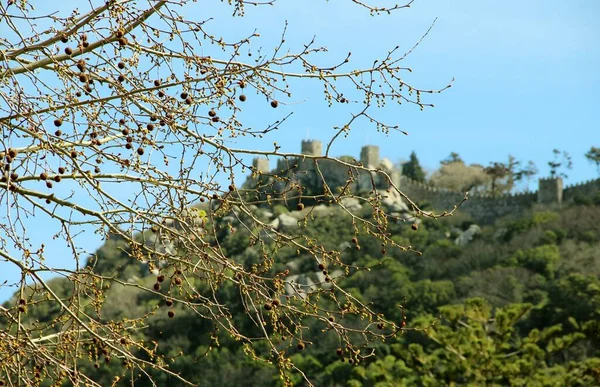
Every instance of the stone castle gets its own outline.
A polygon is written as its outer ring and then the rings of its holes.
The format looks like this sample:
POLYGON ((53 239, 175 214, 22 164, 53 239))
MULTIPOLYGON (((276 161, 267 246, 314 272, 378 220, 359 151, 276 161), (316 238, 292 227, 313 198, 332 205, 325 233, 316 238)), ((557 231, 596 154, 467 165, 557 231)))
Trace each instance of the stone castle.
MULTIPOLYGON (((539 179, 538 191, 495 196, 476 193, 469 194, 469 199, 461 205, 459 211, 468 214, 478 223, 487 224, 494 222, 498 218, 509 215, 518 215, 529 209, 540 207, 553 207, 572 202, 579 197, 593 197, 600 192, 600 178, 570 186, 564 187, 562 177, 539 179)), ((464 193, 436 187, 423 183, 417 182, 405 176, 387 159, 380 159, 378 146, 369 145, 362 147, 359 161, 364 166, 370 168, 380 168, 386 172, 399 189, 416 203, 428 203, 436 213, 450 210, 464 198, 464 193)), ((348 175, 348 167, 336 163, 324 163, 325 168, 321 168, 328 185, 332 188, 339 186, 344 183, 348 175)), ((289 162, 280 159, 274 172, 270 168, 269 161, 264 158, 256 158, 253 162, 254 169, 262 173, 275 173, 289 169, 289 162)), ((306 140, 301 143, 301 154, 316 156, 322 156, 322 142, 314 140, 306 140)), ((361 179, 357 179, 354 189, 359 192, 361 185, 369 191, 373 180, 379 188, 387 188, 384 179, 376 178, 372 180, 372 176, 363 173, 361 179)), ((299 161, 297 170, 310 170, 311 160, 299 161)))

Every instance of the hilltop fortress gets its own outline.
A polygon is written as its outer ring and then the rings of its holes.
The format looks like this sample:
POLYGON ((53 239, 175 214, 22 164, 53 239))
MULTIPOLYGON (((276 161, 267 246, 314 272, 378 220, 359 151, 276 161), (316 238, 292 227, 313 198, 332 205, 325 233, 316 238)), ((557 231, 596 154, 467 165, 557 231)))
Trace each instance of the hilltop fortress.
MULTIPOLYGON (((577 198, 592 197, 600 192, 600 179, 596 179, 563 188, 563 179, 558 178, 539 179, 538 191, 496 196, 470 193, 469 198, 460 208, 459 212, 468 213, 477 223, 488 224, 503 216, 520 214, 529 209, 536 207, 553 207, 572 202, 577 198)), ((403 193, 416 203, 428 203, 436 213, 452 210, 453 206, 461 202, 464 197, 464 193, 436 187, 415 181, 405 176, 387 159, 380 159, 378 146, 369 145, 362 147, 359 161, 363 166, 371 168, 380 168, 386 172, 403 193)), ((319 162, 319 167, 328 185, 333 189, 340 187, 345 183, 348 176, 348 167, 334 162, 323 160, 319 162)), ((298 167, 293 169, 293 173, 301 177, 303 186, 307 184, 317 191, 322 189, 322 180, 310 172, 315 168, 312 159, 297 160, 298 167)), ((381 174, 373 173, 372 176, 362 173, 353 186, 353 192, 359 192, 363 189, 371 190, 373 180, 378 188, 388 188, 381 174)), ((253 163, 254 169, 263 174, 277 174, 290 169, 291 161, 279 159, 275 170, 270 169, 269 160, 262 158, 256 158, 253 163)), ((313 140, 308 140, 301 143, 301 153, 307 155, 322 156, 322 142, 313 140)))

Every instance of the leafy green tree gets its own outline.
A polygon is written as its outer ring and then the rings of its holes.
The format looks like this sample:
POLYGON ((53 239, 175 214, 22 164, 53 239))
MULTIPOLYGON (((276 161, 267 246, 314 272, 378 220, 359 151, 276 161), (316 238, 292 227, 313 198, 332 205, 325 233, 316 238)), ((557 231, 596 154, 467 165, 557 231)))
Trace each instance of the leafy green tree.
POLYGON ((565 178, 569 176, 566 173, 561 171, 561 169, 570 170, 572 169, 572 161, 571 157, 568 152, 564 151, 561 154, 561 151, 557 149, 552 150, 554 156, 553 160, 548 162, 550 169, 550 175, 552 178, 557 177, 563 177, 565 178))
POLYGON ((455 163, 465 163, 457 152, 451 152, 449 156, 441 161, 439 162, 443 165, 445 165, 455 163))
POLYGON ((600 148, 592 146, 588 152, 585 155, 589 162, 595 164, 599 174, 600 174, 600 148))
POLYGON ((415 152, 413 151, 410 155, 410 159, 402 165, 402 174, 407 177, 413 180, 420 182, 425 182, 425 174, 420 164, 415 152))
POLYGON ((450 189, 450 190, 464 192, 474 190, 485 191, 491 180, 489 175, 485 171, 483 167, 476 165, 467 165, 461 160, 455 161, 444 161, 439 169, 433 173, 430 179, 431 183, 435 186, 450 189))

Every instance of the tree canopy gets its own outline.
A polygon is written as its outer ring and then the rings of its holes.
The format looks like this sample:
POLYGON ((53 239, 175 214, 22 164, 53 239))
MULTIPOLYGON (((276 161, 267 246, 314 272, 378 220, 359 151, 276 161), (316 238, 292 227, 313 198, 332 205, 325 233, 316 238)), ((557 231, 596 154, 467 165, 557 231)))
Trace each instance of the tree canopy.
POLYGON ((412 151, 410 155, 410 159, 402 165, 402 174, 416 181, 420 182, 424 182, 426 177, 424 172, 414 151, 412 151))

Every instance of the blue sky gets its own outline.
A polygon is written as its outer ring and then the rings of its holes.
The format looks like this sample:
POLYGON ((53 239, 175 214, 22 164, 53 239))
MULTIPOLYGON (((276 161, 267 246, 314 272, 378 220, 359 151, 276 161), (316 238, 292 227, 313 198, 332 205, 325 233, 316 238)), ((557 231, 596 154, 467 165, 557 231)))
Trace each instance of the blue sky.
MULTIPOLYGON (((404 62, 414 70, 407 79, 415 85, 427 88, 442 87, 455 77, 453 88, 427 99, 436 106, 423 112, 411 106, 394 107, 382 113, 386 121, 398 123, 409 135, 396 134, 387 137, 368 127, 355 127, 353 133, 334 147, 334 154, 358 155, 365 141, 380 146, 382 155, 395 161, 406 159, 411 150, 415 150, 422 164, 431 171, 452 151, 458 152, 467 162, 486 165, 493 161, 505 161, 509 153, 522 161, 534 160, 542 176, 546 176, 554 147, 570 152, 575 167, 569 173, 568 184, 598 177, 596 170, 582 155, 592 146, 600 144, 600 98, 597 91, 600 84, 600 30, 596 18, 600 13, 600 2, 594 1, 416 1, 411 8, 386 16, 371 18, 361 9, 341 1, 315 2, 281 2, 267 12, 249 8, 247 20, 255 17, 268 21, 267 31, 280 31, 283 19, 289 19, 288 40, 306 41, 316 34, 318 43, 330 48, 329 56, 342 58, 349 51, 353 52, 352 59, 367 64, 397 44, 406 49, 410 48, 437 18, 434 28, 425 40, 404 62)), ((280 133, 278 141, 286 150, 297 151, 300 139, 306 137, 327 140, 333 133, 332 127, 342 119, 344 112, 325 108, 321 102, 319 88, 308 88, 302 97, 296 95, 296 100, 305 102, 288 108, 297 112, 289 122, 291 130, 280 133)))
MULTIPOLYGON (((571 184, 598 177, 598 172, 582 155, 592 146, 600 146, 600 24, 596 23, 600 12, 600 2, 595 0, 548 1, 482 1, 418 0, 408 9, 376 17, 345 0, 282 1, 267 7, 247 7, 245 18, 230 18, 230 8, 220 2, 196 4, 188 11, 200 20, 215 16, 206 26, 217 35, 234 38, 248 35, 255 27, 262 36, 252 45, 255 50, 260 43, 266 51, 278 42, 285 19, 289 22, 286 46, 295 51, 315 35, 318 45, 328 47, 329 53, 315 57, 320 64, 336 64, 352 51, 350 67, 366 66, 398 44, 405 51, 411 48, 437 17, 436 24, 425 40, 403 63, 414 71, 406 76, 407 82, 422 88, 441 88, 454 78, 453 87, 439 95, 427 96, 424 101, 435 104, 435 108, 421 111, 415 106, 389 106, 376 112, 385 122, 398 124, 409 136, 394 132, 387 137, 365 122, 358 123, 347 138, 340 138, 334 145, 332 154, 359 156, 361 147, 367 143, 380 146, 380 154, 396 162, 406 159, 414 149, 425 169, 432 170, 452 151, 459 153, 466 162, 486 165, 493 161, 505 161, 509 153, 523 161, 533 160, 540 170, 540 176, 548 176, 547 162, 552 159, 552 149, 557 148, 571 153, 574 165, 566 184, 571 184), (213 14, 204 14, 208 8, 213 14)), ((265 108, 249 94, 248 109, 241 116, 248 125, 260 126, 294 112, 282 129, 261 141, 244 139, 232 145, 244 148, 272 149, 272 141, 277 141, 284 151, 299 152, 301 139, 311 138, 327 142, 335 133, 333 127, 347 121, 353 105, 329 108, 323 100, 323 89, 316 83, 292 82, 292 98, 283 98, 279 109, 265 108)), ((65 257, 56 261, 59 266, 73 267, 65 246, 47 246, 48 256, 65 257)), ((79 239, 80 247, 92 252, 102 242, 89 232, 79 239)), ((16 280, 17 271, 1 270, 0 282, 16 280)), ((32 225, 32 236, 42 236, 46 231, 40 225, 32 225)), ((14 290, 0 286, 0 300, 7 298, 14 290)))

